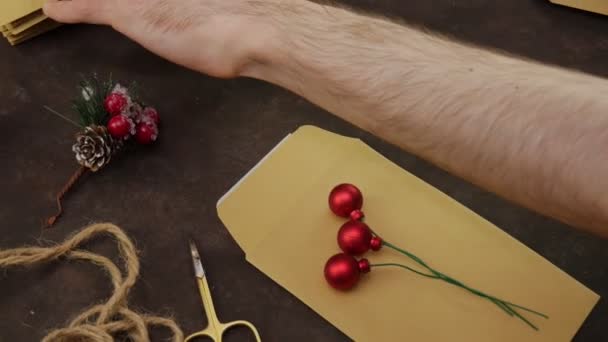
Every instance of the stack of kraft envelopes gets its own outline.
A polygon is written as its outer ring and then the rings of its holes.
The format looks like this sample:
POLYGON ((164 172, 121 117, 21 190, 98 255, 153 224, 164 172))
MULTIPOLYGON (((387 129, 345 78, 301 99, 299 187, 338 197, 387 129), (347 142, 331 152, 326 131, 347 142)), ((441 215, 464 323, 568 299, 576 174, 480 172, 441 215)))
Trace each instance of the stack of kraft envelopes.
POLYGON ((549 0, 553 3, 580 9, 601 14, 608 15, 608 0, 549 0))
POLYGON ((20 0, 16 1, 10 0, 2 0, 0 3, 0 30, 11 45, 16 45, 21 43, 41 34, 59 26, 60 24, 50 19, 43 14, 42 7, 45 0, 20 0))

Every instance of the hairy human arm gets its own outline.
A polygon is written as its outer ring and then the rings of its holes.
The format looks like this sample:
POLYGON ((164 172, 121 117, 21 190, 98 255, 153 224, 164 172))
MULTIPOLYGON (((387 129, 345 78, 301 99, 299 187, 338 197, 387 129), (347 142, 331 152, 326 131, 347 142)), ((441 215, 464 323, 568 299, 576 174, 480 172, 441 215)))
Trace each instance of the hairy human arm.
POLYGON ((608 237, 608 162, 605 157, 608 146, 608 96, 608 80, 522 60, 460 44, 378 18, 372 18, 341 9, 297 1, 298 6, 283 4, 277 11, 275 20, 282 34, 265 57, 245 70, 246 75, 266 80, 292 90, 350 122, 469 181, 529 208, 600 235, 608 237))
POLYGON ((543 65, 464 45, 385 20, 302 0, 135 0, 127 2, 116 0, 73 0, 69 2, 52 0, 45 9, 52 17, 69 22, 91 22, 111 25, 156 53, 182 65, 220 77, 247 76, 262 79, 290 89, 331 112, 463 178, 524 206, 608 238, 608 164, 604 155, 608 145, 608 96, 608 81, 583 74, 543 65))

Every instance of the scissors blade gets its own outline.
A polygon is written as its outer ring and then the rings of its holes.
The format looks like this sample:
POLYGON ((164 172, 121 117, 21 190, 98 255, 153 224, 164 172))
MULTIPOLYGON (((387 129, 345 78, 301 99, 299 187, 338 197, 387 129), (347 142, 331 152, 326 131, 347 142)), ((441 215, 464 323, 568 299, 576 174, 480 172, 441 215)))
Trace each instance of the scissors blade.
POLYGON ((195 274, 196 277, 201 279, 205 277, 205 273, 201 260, 200 255, 196 246, 193 241, 194 240, 190 240, 189 242, 191 254, 192 257, 195 274))

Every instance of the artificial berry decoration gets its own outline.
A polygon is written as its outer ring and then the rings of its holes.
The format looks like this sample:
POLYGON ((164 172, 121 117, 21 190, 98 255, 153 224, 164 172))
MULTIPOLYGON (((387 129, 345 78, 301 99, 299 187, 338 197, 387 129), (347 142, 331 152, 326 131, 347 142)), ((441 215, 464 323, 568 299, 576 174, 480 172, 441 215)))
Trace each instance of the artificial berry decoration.
POLYGON ((506 301, 487 294, 463 284, 463 283, 440 272, 430 266, 420 258, 411 253, 391 243, 384 241, 373 233, 369 227, 363 222, 364 215, 362 211, 363 199, 361 191, 355 186, 351 184, 341 184, 333 188, 329 196, 329 206, 333 213, 341 217, 350 218, 348 222, 344 223, 339 230, 337 240, 339 247, 345 252, 332 256, 327 262, 324 269, 325 277, 330 286, 340 290, 349 290, 357 284, 361 273, 369 273, 372 267, 398 267, 429 278, 444 281, 449 284, 462 288, 472 294, 488 300, 511 316, 516 316, 533 329, 538 331, 538 327, 521 314, 519 309, 546 319, 549 319, 548 315, 506 301), (382 246, 386 246, 403 255, 419 265, 419 270, 414 269, 407 265, 393 262, 389 263, 383 263, 371 265, 367 259, 356 260, 352 255, 359 255, 371 250, 376 251, 380 250, 382 246))
POLYGON ((119 139, 124 139, 128 138, 129 134, 130 134, 133 127, 132 121, 127 117, 123 115, 116 115, 109 120, 107 127, 108 131, 114 138, 119 139))
POLYGON ((371 265, 368 259, 363 258, 358 261, 358 267, 361 273, 369 273, 371 270, 371 265))
POLYGON ((131 104, 126 113, 129 117, 133 118, 136 123, 138 123, 141 121, 140 118, 143 117, 143 107, 138 103, 131 100, 131 104))
POLYGON ((136 130, 135 137, 138 143, 143 144, 150 144, 156 140, 158 135, 158 131, 157 126, 153 123, 142 122, 137 125, 136 130))
MULTIPOLYGON (((75 173, 58 193, 55 198, 57 205, 57 213, 46 220, 46 227, 54 225, 63 212, 62 200, 79 178, 87 172, 96 172, 105 167, 113 160, 113 156, 122 150, 129 143, 127 139, 134 135, 134 141, 141 144, 150 144, 157 140, 160 118, 158 112, 152 107, 146 107, 128 88, 110 80, 102 80, 95 75, 84 80, 79 88, 79 95, 74 101, 74 107, 78 113, 80 121, 83 125, 82 130, 76 134, 76 140, 72 148, 79 166, 75 173)), ((60 113, 50 110, 50 111, 65 119, 60 113)))
POLYGON ((370 243, 370 247, 373 251, 377 251, 380 250, 383 244, 382 239, 376 236, 375 236, 371 239, 370 243))
POLYGON ((104 107, 108 113, 112 116, 121 115, 128 105, 128 99, 124 93, 117 92, 113 92, 106 97, 104 103, 104 107))
POLYGON ((160 123, 160 117, 157 110, 155 108, 151 107, 145 107, 142 113, 142 121, 150 121, 154 123, 155 125, 159 125, 160 123))
POLYGON ((333 256, 327 261, 324 270, 324 274, 327 281, 333 288, 340 290, 349 290, 357 284, 361 273, 366 273, 370 271, 370 264, 365 258, 358 261, 352 256, 344 253, 340 253, 333 256))
POLYGON ((349 220, 341 226, 338 232, 337 242, 342 251, 351 255, 360 255, 366 253, 371 247, 371 242, 373 238, 371 230, 364 222, 349 220))
POLYGON ((357 210, 352 211, 349 216, 350 216, 350 219, 356 221, 363 220, 364 217, 364 213, 360 210, 357 209, 357 210))
MULTIPOLYGON (((351 184, 340 184, 332 190, 329 196, 329 208, 337 215, 343 217, 348 217, 356 210, 361 210, 363 203, 363 197, 361 191, 355 186, 351 184)), ((363 217, 362 212, 360 217, 363 217)))

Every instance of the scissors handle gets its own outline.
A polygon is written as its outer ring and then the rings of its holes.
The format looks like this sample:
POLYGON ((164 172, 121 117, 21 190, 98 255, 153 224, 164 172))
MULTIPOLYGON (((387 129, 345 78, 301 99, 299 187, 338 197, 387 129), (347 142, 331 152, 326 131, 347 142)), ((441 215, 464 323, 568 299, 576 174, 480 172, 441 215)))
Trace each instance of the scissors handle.
POLYGON ((185 338, 184 342, 189 342, 196 338, 206 337, 210 339, 215 342, 222 342, 224 333, 231 329, 236 327, 243 326, 249 329, 254 335, 257 342, 261 342, 260 336, 255 326, 252 323, 242 320, 222 324, 218 324, 215 328, 209 327, 206 329, 192 334, 185 338))
MULTIPOLYGON (((259 333, 256 328, 253 324, 247 321, 241 320, 237 320, 239 321, 228 322, 230 323, 223 324, 221 329, 222 331, 222 336, 226 331, 231 329, 232 328, 240 326, 243 326, 247 328, 253 333, 255 337, 257 342, 261 342, 261 339, 259 333)), ((218 342, 222 342, 222 341, 221 337, 218 342)))
POLYGON ((188 342, 193 340, 193 339, 206 337, 210 339, 215 342, 221 341, 221 336, 217 339, 213 336, 215 336, 210 329, 205 329, 205 330, 191 334, 184 339, 184 342, 188 342))
POLYGON ((209 285, 205 277, 197 279, 199 290, 203 304, 203 308, 208 320, 208 327, 187 337, 184 342, 192 341, 192 339, 202 337, 207 337, 216 342, 222 342, 223 335, 226 331, 238 326, 244 326, 251 330, 255 337, 257 342, 261 342, 261 340, 258 332, 254 325, 249 322, 241 320, 227 323, 221 323, 218 318, 214 306, 209 285))

